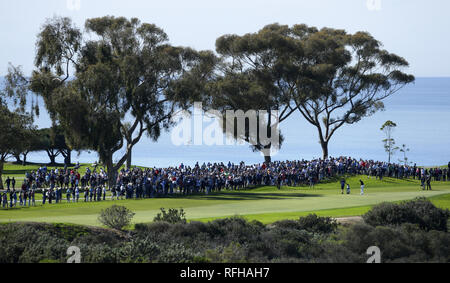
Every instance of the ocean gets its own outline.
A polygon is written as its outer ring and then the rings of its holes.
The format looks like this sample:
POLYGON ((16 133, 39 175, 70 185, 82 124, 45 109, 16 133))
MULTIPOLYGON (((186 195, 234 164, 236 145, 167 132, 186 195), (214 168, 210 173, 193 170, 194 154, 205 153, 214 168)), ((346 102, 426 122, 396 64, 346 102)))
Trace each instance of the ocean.
MULTIPOLYGON (((410 150, 407 154, 408 160, 422 166, 429 166, 446 165, 450 160, 450 78, 417 78, 414 84, 409 85, 385 100, 385 110, 362 120, 358 123, 353 125, 346 125, 337 131, 329 145, 329 155, 334 156, 349 156, 357 158, 387 161, 388 156, 384 149, 382 141, 385 137, 380 128, 386 120, 393 120, 397 125, 393 136, 398 146, 405 144, 410 150)), ((176 146, 172 142, 170 131, 162 134, 158 142, 153 142, 145 137, 135 146, 132 157, 133 165, 152 167, 178 166, 181 162, 188 165, 206 162, 230 162, 238 163, 242 161, 248 164, 263 162, 264 158, 258 153, 253 152, 248 145, 221 146, 189 145, 176 146)), ((321 157, 322 153, 316 128, 306 122, 298 111, 280 125, 281 132, 285 139, 281 149, 272 160, 286 160, 311 159, 321 157)), ((93 152, 73 153, 72 162, 93 163, 98 159, 97 154, 93 152)), ((35 152, 29 154, 28 161, 39 163, 45 163, 49 161, 46 152, 35 152)), ((41 128, 51 126, 50 121, 41 101, 41 114, 35 123, 41 128)), ((398 162, 403 156, 400 151, 393 156, 392 161, 398 162)), ((121 150, 113 158, 117 161, 125 150, 121 150)), ((63 162, 61 155, 56 161, 63 162)), ((205 123, 205 127, 212 123, 205 123)))

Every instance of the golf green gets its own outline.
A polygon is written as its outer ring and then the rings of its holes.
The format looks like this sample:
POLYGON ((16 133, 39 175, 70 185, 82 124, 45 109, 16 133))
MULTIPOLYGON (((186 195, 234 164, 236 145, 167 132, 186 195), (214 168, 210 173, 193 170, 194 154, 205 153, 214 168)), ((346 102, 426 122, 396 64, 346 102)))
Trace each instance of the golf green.
POLYGON ((100 211, 114 204, 126 206, 136 214, 133 219, 133 223, 152 222, 153 218, 160 212, 160 208, 183 208, 189 220, 207 221, 212 219, 238 215, 268 223, 283 219, 291 219, 311 213, 316 213, 321 216, 337 217, 362 215, 374 205, 383 202, 393 202, 413 199, 417 197, 428 197, 439 206, 445 208, 450 208, 450 182, 432 182, 433 191, 421 191, 418 180, 400 180, 389 178, 382 180, 368 179, 367 176, 359 176, 346 179, 352 188, 352 193, 341 195, 339 182, 332 182, 318 185, 314 188, 304 187, 295 188, 289 187, 284 187, 280 190, 274 187, 265 187, 242 191, 225 191, 208 195, 198 195, 185 197, 177 196, 162 198, 139 200, 126 200, 85 203, 84 202, 74 203, 47 204, 43 206, 39 201, 36 207, 20 207, 0 210, 0 222, 33 222, 70 223, 97 226, 101 226, 97 219, 100 211), (361 177, 366 184, 365 194, 361 196, 358 185, 361 177))

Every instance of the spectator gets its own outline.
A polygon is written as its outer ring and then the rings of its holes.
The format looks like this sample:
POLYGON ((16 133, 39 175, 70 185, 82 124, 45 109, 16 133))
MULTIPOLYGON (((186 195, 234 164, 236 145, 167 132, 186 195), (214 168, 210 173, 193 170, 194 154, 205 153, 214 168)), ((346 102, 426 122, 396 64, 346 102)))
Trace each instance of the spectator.
POLYGON ((11 180, 9 177, 9 175, 5 181, 6 187, 7 185, 7 189, 9 192, 10 188, 11 180))
MULTIPOLYGON (((444 175, 448 174, 448 170, 433 170, 429 172, 415 166, 402 165, 370 160, 355 159, 350 157, 320 159, 276 162, 247 165, 243 162, 236 164, 229 162, 225 165, 224 163, 210 163, 196 164, 192 167, 184 164, 175 167, 142 169, 138 168, 123 169, 118 172, 115 187, 110 188, 113 198, 117 200, 125 198, 151 198, 177 194, 187 195, 195 193, 209 194, 215 192, 219 192, 223 189, 232 190, 237 190, 260 186, 276 186, 279 190, 283 186, 303 186, 308 185, 312 188, 318 183, 334 178, 341 178, 341 193, 344 194, 345 185, 350 192, 350 187, 346 182, 345 175, 361 175, 374 176, 380 180, 387 176, 399 178, 421 178, 430 175, 444 181, 444 175)), ((79 168, 69 169, 50 169, 42 167, 35 171, 27 172, 26 176, 27 186, 43 191, 43 203, 56 199, 59 204, 63 197, 63 189, 69 202, 72 197, 74 203, 78 201, 80 190, 84 195, 84 201, 105 201, 108 190, 108 176, 104 169, 95 170, 97 164, 93 164, 94 170, 87 169, 82 177, 78 171, 79 168)), ((426 178, 421 184, 425 190, 426 178)))

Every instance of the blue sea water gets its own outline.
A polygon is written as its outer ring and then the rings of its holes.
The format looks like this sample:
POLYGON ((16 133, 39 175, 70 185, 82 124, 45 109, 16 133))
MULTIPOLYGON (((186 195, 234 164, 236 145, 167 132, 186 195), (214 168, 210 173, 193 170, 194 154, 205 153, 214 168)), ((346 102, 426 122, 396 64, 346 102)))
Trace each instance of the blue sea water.
MULTIPOLYGON (((410 151, 407 156, 410 161, 424 166, 444 165, 450 161, 450 78, 417 78, 415 83, 404 88, 394 95, 385 100, 385 110, 365 119, 354 125, 347 125, 336 132, 329 145, 329 154, 333 156, 350 156, 358 158, 387 161, 387 157, 382 142, 384 136, 380 128, 385 121, 392 120, 398 125, 393 134, 397 145, 406 144, 410 151)), ((135 165, 154 167, 175 166, 181 163, 190 164, 209 162, 238 162, 243 161, 249 164, 263 162, 263 157, 258 153, 254 153, 248 145, 232 146, 174 146, 171 140, 171 132, 164 133, 156 143, 145 138, 135 146, 132 158, 135 165)), ((299 113, 295 113, 280 125, 285 141, 279 153, 272 158, 275 160, 311 159, 322 156, 317 130, 303 119, 299 113)), ((73 156, 73 161, 91 163, 98 159, 95 153, 82 152, 73 156)), ((34 162, 48 162, 48 158, 45 152, 29 153, 28 160, 34 162)), ((50 122, 46 113, 42 113, 35 123, 40 127, 50 127, 50 122)), ((397 162, 402 156, 399 151, 392 159, 397 162)), ((115 159, 119 159, 124 150, 115 155, 115 159)), ((63 162, 60 156, 56 161, 63 162)), ((44 109, 41 100, 41 111, 44 109)))

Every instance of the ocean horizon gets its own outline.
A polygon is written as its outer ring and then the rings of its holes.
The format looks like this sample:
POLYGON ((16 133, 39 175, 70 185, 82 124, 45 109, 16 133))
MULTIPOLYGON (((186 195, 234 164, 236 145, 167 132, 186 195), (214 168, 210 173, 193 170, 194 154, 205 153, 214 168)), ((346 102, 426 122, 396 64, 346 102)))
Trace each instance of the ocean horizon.
MULTIPOLYGON (((329 146, 329 156, 348 156, 372 160, 387 161, 388 156, 383 147, 384 134, 380 129, 383 123, 388 120, 394 121, 398 125, 393 134, 397 146, 404 144, 411 150, 407 154, 408 160, 421 166, 437 166, 446 165, 450 160, 450 127, 449 123, 450 111, 450 77, 416 78, 415 83, 407 86, 392 96, 384 100, 385 110, 368 117, 353 125, 346 125, 337 131, 331 140, 329 146)), ((261 154, 252 152, 250 145, 218 146, 174 145, 171 140, 171 132, 164 132, 156 143, 145 137, 135 146, 132 157, 133 165, 149 167, 158 167, 177 166, 181 163, 188 165, 193 165, 197 162, 202 163, 212 162, 237 163, 243 161, 247 164, 254 164, 263 162, 264 158, 261 154)), ((285 140, 278 154, 271 157, 275 161, 290 160, 313 159, 322 157, 322 151, 319 143, 317 130, 302 117, 298 111, 281 124, 280 128, 285 140)), ((92 163, 98 160, 97 153, 84 151, 78 154, 73 152, 71 162, 92 163)), ((36 125, 40 128, 50 127, 51 123, 45 109, 42 99, 39 99, 41 114, 36 120, 36 125)), ((32 152, 27 157, 27 161, 38 163, 48 163, 49 159, 45 152, 32 152)), ((403 156, 399 151, 393 156, 392 161, 398 163, 403 156)), ((126 150, 122 149, 114 157, 114 161, 118 160, 126 150)), ((58 155, 57 162, 63 162, 63 158, 58 155)), ((211 124, 205 123, 204 128, 211 124)))

